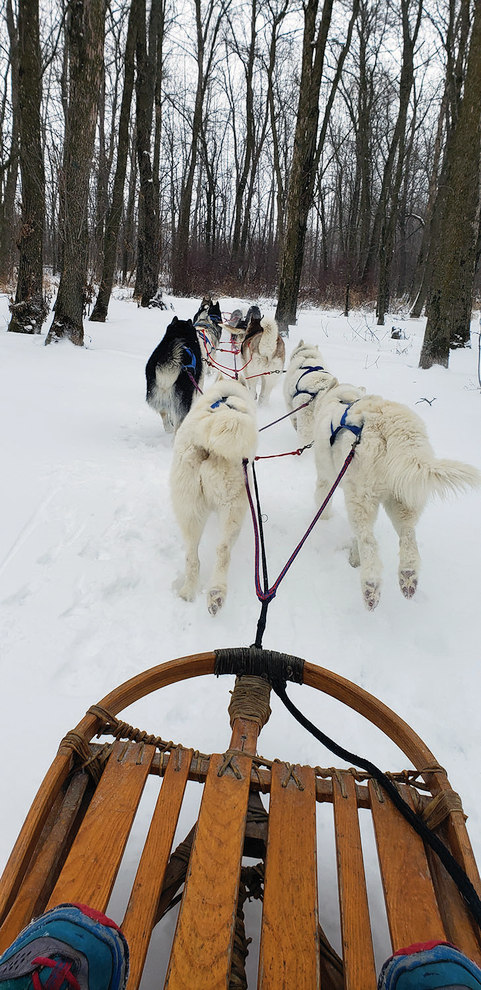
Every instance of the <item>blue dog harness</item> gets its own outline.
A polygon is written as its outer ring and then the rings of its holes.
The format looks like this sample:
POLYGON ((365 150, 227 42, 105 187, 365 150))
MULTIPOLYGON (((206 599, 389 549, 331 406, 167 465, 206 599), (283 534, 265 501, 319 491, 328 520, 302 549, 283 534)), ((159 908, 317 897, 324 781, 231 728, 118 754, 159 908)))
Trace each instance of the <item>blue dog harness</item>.
POLYGON ((223 396, 225 397, 222 397, 212 404, 211 405, 210 409, 215 409, 219 407, 222 403, 226 403, 228 398, 228 396, 223 396))
POLYGON ((330 445, 333 445, 338 435, 342 430, 346 429, 352 432, 358 440, 359 440, 363 427, 348 423, 346 418, 350 409, 358 400, 354 400, 354 402, 348 403, 343 413, 338 426, 335 429, 331 420, 331 428, 330 445))
POLYGON ((190 359, 190 363, 186 363, 184 362, 182 366, 184 370, 188 371, 192 371, 195 376, 197 365, 196 357, 191 349, 184 345, 184 351, 188 359, 190 359))
POLYGON ((306 394, 313 398, 319 393, 308 389, 300 389, 299 384, 304 376, 312 372, 326 370, 321 366, 301 366, 301 369, 305 369, 299 377, 294 392, 293 397, 294 399, 297 395, 306 394))

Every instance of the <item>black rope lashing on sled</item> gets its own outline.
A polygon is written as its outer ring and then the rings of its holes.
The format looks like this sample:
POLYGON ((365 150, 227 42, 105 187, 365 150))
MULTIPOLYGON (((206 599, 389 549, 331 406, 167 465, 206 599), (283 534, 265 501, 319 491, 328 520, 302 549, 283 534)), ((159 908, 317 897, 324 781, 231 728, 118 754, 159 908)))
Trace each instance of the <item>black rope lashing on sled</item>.
POLYGON ((238 676, 248 675, 262 677, 272 684, 279 679, 284 683, 290 681, 301 684, 303 683, 304 661, 297 657, 260 648, 251 647, 247 648, 219 649, 214 651, 216 659, 214 669, 215 675, 234 674, 238 676))

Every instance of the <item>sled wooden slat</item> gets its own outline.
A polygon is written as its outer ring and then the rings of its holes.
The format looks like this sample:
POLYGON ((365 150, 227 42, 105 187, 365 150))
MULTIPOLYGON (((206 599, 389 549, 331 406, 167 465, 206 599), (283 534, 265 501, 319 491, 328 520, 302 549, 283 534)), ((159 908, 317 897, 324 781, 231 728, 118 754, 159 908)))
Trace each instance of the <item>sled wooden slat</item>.
MULTIPOLYGON (((428 860, 439 905, 448 939, 481 967, 481 949, 473 927, 473 920, 467 907, 454 882, 447 872, 436 854, 428 849, 428 860)), ((440 838, 445 842, 448 840, 442 828, 437 830, 440 838)))
POLYGON ((58 881, 49 900, 47 907, 67 902, 81 902, 101 911, 106 910, 127 840, 155 751, 155 747, 136 743, 116 742, 78 834, 73 844, 58 881))
POLYGON ((69 835, 77 817, 87 786, 89 778, 87 772, 74 774, 64 794, 58 796, 52 807, 52 811, 46 824, 48 831, 48 841, 41 838, 33 864, 23 880, 15 902, 15 910, 10 912, 1 928, 1 952, 11 943, 21 929, 27 925, 32 918, 41 914, 65 858, 65 846, 68 841, 69 835), (51 818, 53 823, 48 830, 51 818))
MULTIPOLYGON (((394 951, 412 943, 426 941, 426 932, 430 939, 447 939, 437 903, 423 842, 386 795, 381 802, 371 780, 369 790, 390 933, 394 951)), ((401 785, 400 790, 405 800, 410 801, 408 789, 401 785)))
POLYGON ((201 804, 200 812, 165 985, 168 990, 183 990, 195 982, 196 990, 224 990, 228 985, 237 904, 252 760, 240 754, 232 755, 229 767, 224 766, 230 758, 215 754, 211 758, 201 804))
POLYGON ((121 926, 129 944, 130 954, 129 990, 135 990, 139 985, 153 927, 167 864, 172 845, 186 785, 193 751, 181 748, 172 751, 156 805, 124 918, 121 926))
POLYGON ((320 985, 319 943, 317 891, 316 822, 315 778, 311 767, 292 767, 284 763, 273 763, 272 774, 264 896, 258 982, 259 990, 313 990, 320 985))
POLYGON ((350 773, 340 772, 337 779, 333 776, 333 796, 341 921, 345 990, 372 990, 376 985, 376 973, 372 941, 358 813, 355 781, 350 773))
MULTIPOLYGON (((1 878, 0 893, 0 922, 4 919, 11 907, 25 873, 29 867, 31 857, 47 819, 53 803, 56 799, 68 774, 71 764, 71 751, 64 753, 58 753, 54 759, 31 806, 1 878)), ((9 945, 8 941, 3 940, 3 928, 0 932, 0 952, 4 951, 9 945)))

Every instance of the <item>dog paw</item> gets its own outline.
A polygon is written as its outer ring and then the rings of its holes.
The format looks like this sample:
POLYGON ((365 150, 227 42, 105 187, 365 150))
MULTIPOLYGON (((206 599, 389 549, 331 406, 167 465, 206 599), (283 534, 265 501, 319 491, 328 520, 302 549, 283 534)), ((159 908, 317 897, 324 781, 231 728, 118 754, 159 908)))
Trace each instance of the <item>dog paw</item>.
POLYGON ((208 592, 207 599, 208 610, 211 615, 215 615, 218 611, 223 605, 225 600, 225 591, 220 589, 212 589, 208 592))
POLYGON ((194 601, 195 595, 195 589, 188 585, 184 585, 176 589, 179 597, 186 601, 190 602, 194 601))
POLYGON ((416 592, 418 581, 416 570, 401 570, 399 573, 399 580, 400 588, 404 596, 408 599, 412 598, 416 592))
POLYGON ((378 605, 380 598, 380 585, 375 582, 364 582, 362 586, 364 602, 369 611, 373 611, 378 605))
POLYGON ((349 549, 349 556, 348 556, 350 567, 356 568, 360 566, 360 559, 357 541, 352 543, 349 549))

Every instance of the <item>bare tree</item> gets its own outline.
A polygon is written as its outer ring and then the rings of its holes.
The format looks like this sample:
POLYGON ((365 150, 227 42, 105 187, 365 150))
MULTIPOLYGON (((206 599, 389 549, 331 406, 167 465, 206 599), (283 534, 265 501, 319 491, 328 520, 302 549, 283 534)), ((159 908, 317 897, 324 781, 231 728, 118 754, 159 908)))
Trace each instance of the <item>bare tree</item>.
MULTIPOLYGON (((9 42, 9 57, 5 82, 5 91, 7 87, 7 76, 9 70, 11 82, 11 136, 10 147, 5 157, 2 152, 2 165, 0 207, 0 278, 7 283, 12 276, 15 216, 15 197, 17 185, 19 162, 19 111, 18 80, 19 76, 18 65, 18 29, 15 21, 12 0, 6 0, 5 16, 9 42)), ((2 146, 5 132, 5 105, 2 110, 2 146)))
POLYGON ((427 323, 420 359, 420 368, 430 368, 434 363, 448 367, 450 348, 462 346, 469 341, 473 288, 480 221, 481 131, 481 110, 479 96, 481 89, 481 5, 475 4, 464 88, 456 123, 449 136, 441 194, 443 203, 437 248, 434 259, 429 302, 427 308, 427 323))
POLYGON ((103 246, 103 261, 100 285, 96 302, 90 318, 92 321, 105 322, 107 315, 113 284, 117 252, 118 237, 122 215, 124 190, 129 143, 129 129, 131 106, 134 82, 134 59, 136 40, 138 11, 136 0, 132 0, 129 15, 124 57, 124 81, 118 129, 117 161, 110 206, 107 213, 103 246))
POLYGON ((190 279, 188 267, 188 256, 190 221, 194 183, 200 137, 203 119, 203 110, 223 20, 228 11, 231 0, 208 0, 203 10, 201 0, 194 0, 196 32, 196 45, 195 56, 197 63, 197 79, 189 151, 181 187, 178 220, 174 241, 172 263, 172 291, 178 295, 188 295, 190 291, 190 279))
POLYGON ((390 277, 394 245, 394 238, 398 215, 399 198, 405 162, 408 111, 414 80, 414 53, 420 27, 423 8, 423 0, 416 0, 413 5, 410 0, 401 0, 401 12, 403 47, 399 89, 399 100, 398 113, 384 173, 381 197, 378 209, 379 223, 379 272, 377 310, 378 324, 384 325, 385 314, 389 304, 390 290, 390 277), (410 18, 412 5, 414 9, 413 24, 411 27, 410 18))
POLYGON ((436 25, 446 54, 445 83, 439 111, 431 172, 429 180, 427 199, 424 215, 423 235, 416 267, 417 274, 411 295, 413 300, 411 315, 415 319, 421 315, 429 293, 436 244, 439 234, 439 226, 441 219, 443 190, 445 186, 445 178, 440 178, 446 165, 444 158, 446 147, 446 140, 457 120, 466 68, 466 62, 469 39, 470 13, 470 0, 449 0, 447 11, 447 21, 436 25))
POLYGON ((333 8, 333 0, 325 0, 319 25, 316 30, 318 0, 308 0, 304 5, 304 28, 302 64, 293 156, 289 179, 286 225, 282 255, 276 318, 282 326, 295 322, 309 211, 311 207, 316 174, 324 143, 335 94, 338 87, 345 58, 350 46, 354 24, 358 13, 359 0, 353 0, 351 18, 348 26, 345 44, 341 48, 333 80, 331 84, 319 137, 317 136, 319 116, 319 96, 325 55, 333 8))
POLYGON ((88 259, 88 193, 95 136, 104 44, 105 0, 71 0, 67 39, 69 64, 68 71, 68 101, 61 187, 62 210, 61 225, 62 249, 62 270, 53 321, 45 344, 64 338, 83 347, 83 311, 88 259))
POLYGON ((136 90, 136 127, 137 155, 140 185, 139 196, 137 261, 136 283, 134 293, 140 300, 142 306, 148 306, 158 287, 160 256, 159 196, 158 178, 153 169, 152 146, 152 132, 154 120, 154 99, 162 68, 162 47, 165 16, 165 3, 161 0, 152 0, 147 35, 145 0, 138 0, 138 20, 136 53, 137 67, 136 90))
POLYGON ((20 161, 22 192, 22 220, 19 243, 20 253, 19 268, 15 301, 10 308, 12 314, 8 330, 23 333, 40 333, 47 312, 43 292, 43 241, 45 214, 45 182, 40 112, 41 100, 41 71, 38 0, 19 0, 19 99, 20 121, 20 161))

